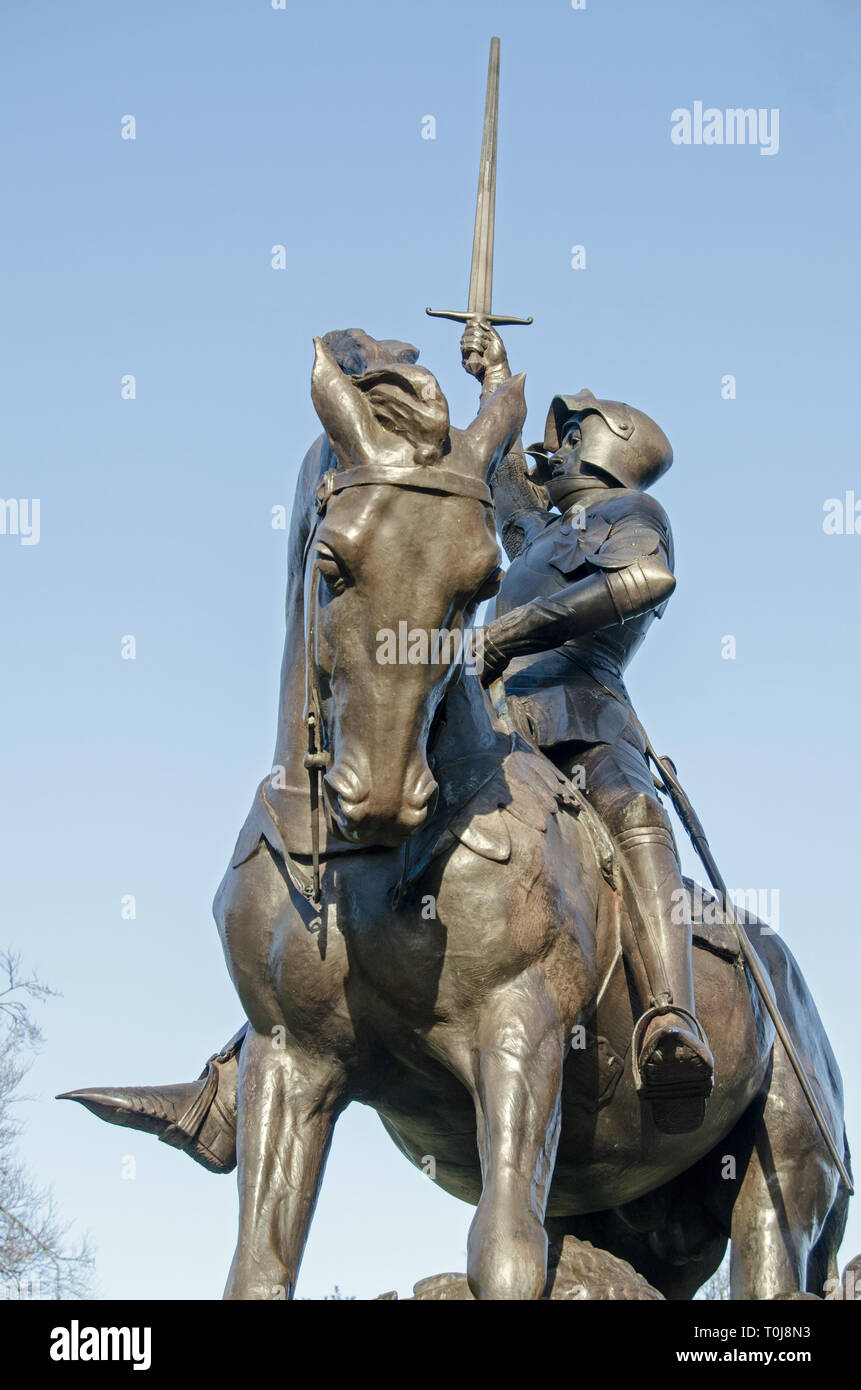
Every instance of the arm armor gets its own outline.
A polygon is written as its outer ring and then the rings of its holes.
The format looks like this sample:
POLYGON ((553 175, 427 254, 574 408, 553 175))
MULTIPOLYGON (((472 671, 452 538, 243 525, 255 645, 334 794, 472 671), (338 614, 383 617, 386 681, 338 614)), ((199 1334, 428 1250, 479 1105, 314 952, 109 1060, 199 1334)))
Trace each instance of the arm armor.
MULTIPOLYGON (((530 479, 526 459, 518 435, 498 465, 490 480, 497 522, 507 556, 512 561, 524 547, 524 534, 518 524, 518 518, 525 513, 539 511, 542 515, 547 513, 549 506, 546 492, 530 479)), ((480 401, 481 411, 493 395, 511 376, 507 360, 487 370, 483 379, 480 401)))
POLYGON ((524 393, 525 373, 520 373, 503 381, 487 399, 482 398, 480 412, 461 435, 483 475, 491 476, 494 468, 510 449, 513 442, 518 438, 526 417, 526 407, 524 393))
POLYGON ((487 637, 508 659, 558 647, 570 639, 633 619, 660 606, 669 598, 675 587, 675 577, 657 553, 640 558, 622 569, 592 574, 546 598, 540 598, 514 609, 488 626, 487 637))
POLYGON ((525 457, 518 441, 501 461, 492 478, 491 485, 497 522, 508 559, 513 560, 521 552, 525 543, 524 531, 518 523, 523 515, 538 512, 545 518, 548 511, 548 500, 545 491, 530 479, 525 457))

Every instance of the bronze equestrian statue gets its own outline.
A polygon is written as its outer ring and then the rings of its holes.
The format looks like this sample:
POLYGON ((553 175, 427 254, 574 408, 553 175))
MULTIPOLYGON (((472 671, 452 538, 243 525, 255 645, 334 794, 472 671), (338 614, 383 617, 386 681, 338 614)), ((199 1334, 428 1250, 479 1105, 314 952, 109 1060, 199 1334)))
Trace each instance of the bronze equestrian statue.
MULTIPOLYGON (((485 382, 481 411, 467 431, 452 428, 442 390, 411 348, 353 332, 317 341, 311 393, 324 429, 301 466, 290 533, 286 636, 274 769, 260 784, 213 908, 230 972, 249 1023, 194 1084, 70 1093, 102 1118, 156 1133, 217 1172, 238 1165, 239 1237, 225 1297, 243 1299, 291 1297, 335 1123, 353 1099, 374 1107, 400 1150, 416 1165, 433 1153, 439 1185, 477 1206, 468 1241, 468 1279, 477 1299, 539 1299, 545 1286, 548 1240, 570 1232, 626 1259, 669 1298, 689 1298, 718 1265, 731 1237, 733 1297, 754 1299, 823 1288, 834 1275, 849 1197, 732 935, 720 919, 699 921, 673 920, 666 903, 681 887, 672 836, 642 769, 643 752, 620 672, 672 588, 672 546, 664 512, 641 491, 669 464, 669 445, 647 416, 588 395, 555 398, 539 458, 555 513, 517 460, 524 415, 523 377, 510 378, 492 335, 465 341, 485 382), (487 631, 485 681, 508 669, 508 699, 495 706, 470 664, 451 657, 392 666, 377 659, 380 632, 464 632, 502 578, 489 481, 496 469, 504 534, 515 555, 487 631)), ((746 926, 834 1135, 844 1134, 841 1077, 810 993, 788 947, 748 916, 746 926)))

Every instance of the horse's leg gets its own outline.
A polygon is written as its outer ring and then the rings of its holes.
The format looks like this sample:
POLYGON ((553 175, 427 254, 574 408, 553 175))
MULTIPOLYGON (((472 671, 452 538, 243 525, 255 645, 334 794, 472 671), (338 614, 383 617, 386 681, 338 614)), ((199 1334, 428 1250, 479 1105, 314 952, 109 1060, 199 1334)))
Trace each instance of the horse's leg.
MULTIPOLYGON (((808 1257, 821 1231, 840 1184, 815 1121, 784 1051, 777 1042, 767 1094, 750 1116, 752 1144, 733 1207, 731 1225, 731 1286, 733 1299, 765 1299, 806 1290, 808 1257)), ((731 1135, 723 1146, 728 1154, 733 1152, 731 1135)))
POLYGON ((293 1298, 300 1264, 336 1120, 344 1101, 344 1082, 338 1066, 328 1059, 308 1058, 289 1042, 284 1048, 273 1046, 273 1038, 249 1030, 240 1053, 238 1148, 239 1228, 237 1247, 224 1295, 227 1300, 293 1298))
POLYGON ((561 1084, 565 1047, 558 1011, 548 993, 542 969, 535 969, 492 997, 481 1017, 473 1056, 472 1085, 476 1104, 478 1139, 483 1175, 483 1190, 470 1231, 468 1242, 468 1280, 477 1299, 535 1300, 541 1298, 547 1278, 547 1240, 543 1222, 559 1137, 561 1084))
POLYGON ((720 1266, 728 1244, 731 1202, 727 1203, 722 1180, 722 1156, 726 1147, 725 1142, 671 1181, 622 1207, 548 1222, 548 1233, 557 1243, 568 1233, 626 1261, 668 1300, 689 1300, 720 1266))

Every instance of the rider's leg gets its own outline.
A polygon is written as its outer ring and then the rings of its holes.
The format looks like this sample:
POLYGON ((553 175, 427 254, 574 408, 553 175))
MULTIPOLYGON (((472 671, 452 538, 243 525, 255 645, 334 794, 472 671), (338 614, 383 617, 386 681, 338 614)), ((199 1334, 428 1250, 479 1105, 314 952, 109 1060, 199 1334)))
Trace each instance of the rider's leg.
POLYGON ((624 809, 624 814, 613 818, 609 827, 619 854, 632 880, 641 916, 646 918, 638 937, 649 986, 643 1001, 660 1005, 673 1002, 689 1012, 694 1012, 694 990, 692 968, 692 937, 688 896, 684 888, 672 833, 668 825, 657 823, 662 813, 650 799, 638 794, 624 809))
POLYGON ((211 1172, 228 1173, 236 1167, 236 1114, 239 1052, 248 1027, 245 1023, 225 1046, 208 1061, 198 1080, 165 1086, 93 1088, 66 1093, 61 1097, 78 1101, 99 1118, 111 1123, 157 1135, 162 1141, 182 1150, 211 1172))
POLYGON ((628 940, 622 943, 644 1010, 635 1033, 635 1077, 644 1099, 652 1100, 655 1125, 666 1132, 684 1132, 700 1125, 713 1082, 713 1061, 708 1045, 695 1020, 690 906, 683 882, 670 822, 655 792, 643 753, 634 744, 622 739, 614 745, 595 745, 578 755, 584 776, 584 790, 612 834, 624 873, 630 923, 628 940))

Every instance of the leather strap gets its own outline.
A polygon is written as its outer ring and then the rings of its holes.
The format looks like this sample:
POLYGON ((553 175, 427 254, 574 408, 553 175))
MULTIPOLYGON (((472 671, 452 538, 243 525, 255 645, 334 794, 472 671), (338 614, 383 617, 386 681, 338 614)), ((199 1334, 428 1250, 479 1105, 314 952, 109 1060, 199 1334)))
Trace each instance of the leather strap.
POLYGON ((490 489, 484 481, 435 466, 399 466, 380 464, 370 464, 346 470, 336 469, 327 471, 321 479, 316 491, 317 509, 321 514, 332 496, 350 487, 374 485, 390 485, 402 488, 473 498, 492 508, 493 501, 490 489))

